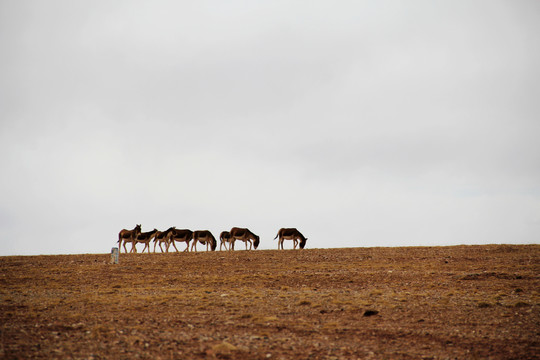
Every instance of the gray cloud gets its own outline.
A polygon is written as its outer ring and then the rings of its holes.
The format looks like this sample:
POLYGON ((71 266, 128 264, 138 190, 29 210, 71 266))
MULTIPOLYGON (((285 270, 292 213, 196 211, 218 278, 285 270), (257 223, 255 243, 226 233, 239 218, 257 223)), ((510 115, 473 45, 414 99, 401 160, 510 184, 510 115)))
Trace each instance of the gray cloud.
POLYGON ((326 2, 295 3, 205 2, 194 4, 171 2, 27 2, 2 2, 0 12, 0 166, 4 175, 0 179, 0 223, 2 231, 0 254, 106 252, 114 243, 118 229, 140 223, 146 228, 173 226, 210 229, 216 233, 232 226, 248 226, 263 237, 263 248, 275 248, 271 240, 280 226, 295 226, 307 233, 310 247, 445 244, 499 242, 536 243, 540 230, 540 179, 538 135, 540 46, 536 40, 539 27, 540 10, 535 2, 480 2, 461 4, 428 1, 330 4, 326 2))

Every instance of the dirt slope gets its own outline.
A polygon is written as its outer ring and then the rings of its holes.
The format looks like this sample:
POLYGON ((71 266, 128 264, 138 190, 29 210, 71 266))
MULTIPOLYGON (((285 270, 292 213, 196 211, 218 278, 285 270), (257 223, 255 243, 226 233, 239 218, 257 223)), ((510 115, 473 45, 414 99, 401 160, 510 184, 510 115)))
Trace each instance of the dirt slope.
POLYGON ((110 254, 18 257, 0 257, 0 359, 191 359, 195 358, 256 359, 448 359, 540 359, 540 245, 514 246, 501 245, 418 248, 369 248, 284 250, 150 254, 121 254, 118 266, 109 264, 110 254))

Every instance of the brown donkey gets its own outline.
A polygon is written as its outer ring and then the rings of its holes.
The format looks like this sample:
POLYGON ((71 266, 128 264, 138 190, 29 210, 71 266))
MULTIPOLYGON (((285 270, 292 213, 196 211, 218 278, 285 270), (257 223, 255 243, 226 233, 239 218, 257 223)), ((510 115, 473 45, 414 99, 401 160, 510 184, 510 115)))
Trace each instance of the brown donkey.
POLYGON ((172 243, 172 245, 178 253, 178 249, 176 248, 175 241, 186 242, 186 249, 183 251, 189 251, 189 244, 193 237, 193 231, 186 229, 174 229, 171 233, 168 244, 167 245, 167 250, 172 243))
POLYGON ((198 241, 202 244, 206 244, 207 250, 208 251, 210 245, 211 250, 214 252, 217 246, 217 242, 215 238, 211 232, 207 230, 198 230, 193 233, 193 235, 192 252, 194 248, 196 252, 197 251, 196 246, 198 241))
POLYGON ((222 231, 220 235, 220 251, 222 250, 222 246, 226 247, 225 248, 226 251, 227 249, 227 245, 228 243, 230 248, 231 244, 231 233, 228 231, 222 231))
POLYGON ((153 230, 148 232, 140 233, 136 238, 135 242, 133 242, 132 251, 137 252, 136 246, 134 246, 138 243, 144 243, 145 245, 142 251, 144 254, 144 252, 148 247, 148 253, 150 253, 150 244, 149 244, 152 239, 158 231, 159 230, 155 229, 153 230))
POLYGON ((279 237, 278 244, 278 250, 283 248, 283 240, 293 240, 294 250, 296 248, 298 241, 300 241, 299 248, 302 249, 304 248, 307 240, 296 228, 281 228, 276 236, 274 240, 279 237))
POLYGON ((123 240, 123 246, 126 253, 127 253, 126 245, 127 241, 133 243, 137 237, 141 232, 141 225, 137 224, 134 229, 130 230, 122 229, 119 233, 119 238, 118 243, 119 251, 121 250, 122 242, 123 240))
POLYGON ((168 246, 172 232, 175 228, 176 227, 171 227, 165 231, 159 231, 155 234, 154 239, 154 254, 156 251, 156 245, 160 244, 159 245, 161 251, 164 252, 162 246, 161 246, 163 242, 166 247, 166 252, 168 252, 168 246))
POLYGON ((246 228, 233 227, 230 232, 231 236, 231 245, 229 250, 234 250, 235 240, 239 240, 244 241, 246 246, 246 250, 248 250, 247 245, 249 241, 250 246, 249 250, 253 249, 252 248, 252 239, 253 241, 253 246, 255 250, 258 247, 260 240, 259 236, 256 235, 246 228))

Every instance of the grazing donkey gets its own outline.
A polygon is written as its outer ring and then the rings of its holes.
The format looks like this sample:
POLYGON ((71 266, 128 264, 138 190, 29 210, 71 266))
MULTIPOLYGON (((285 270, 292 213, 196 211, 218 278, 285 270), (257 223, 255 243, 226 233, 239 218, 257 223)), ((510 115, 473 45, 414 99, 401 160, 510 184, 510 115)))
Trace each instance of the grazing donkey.
POLYGON ((293 240, 293 245, 295 250, 299 239, 300 242, 299 247, 300 249, 304 249, 307 239, 295 228, 281 228, 276 236, 274 240, 279 237, 278 244, 278 249, 283 249, 283 240, 293 240))
POLYGON ((210 245, 211 250, 214 252, 217 246, 217 242, 215 238, 211 232, 207 230, 198 230, 194 232, 193 231, 193 235, 192 252, 194 248, 196 252, 197 251, 196 246, 198 241, 202 244, 206 244, 207 250, 208 251, 210 245))
POLYGON ((231 236, 231 241, 230 239, 231 245, 229 250, 234 250, 235 240, 239 240, 244 241, 246 246, 246 250, 248 250, 247 245, 249 241, 250 246, 249 250, 253 249, 252 248, 252 239, 253 241, 253 246, 255 250, 258 247, 260 240, 259 236, 256 235, 246 228, 233 227, 230 232, 231 236))

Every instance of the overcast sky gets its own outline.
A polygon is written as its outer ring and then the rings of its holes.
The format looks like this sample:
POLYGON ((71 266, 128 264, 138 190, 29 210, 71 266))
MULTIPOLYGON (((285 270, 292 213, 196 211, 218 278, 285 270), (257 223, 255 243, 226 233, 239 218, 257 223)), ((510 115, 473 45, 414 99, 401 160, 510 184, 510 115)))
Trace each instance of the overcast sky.
POLYGON ((141 224, 145 231, 170 227, 211 230, 215 235, 234 226, 247 227, 261 237, 261 249, 277 249, 275 237, 280 227, 297 227, 308 239, 306 248, 511 243, 540 243, 540 3, 536 1, 120 1, 1 1, 0 9, 0 255, 106 253, 116 244, 119 230, 141 224))

